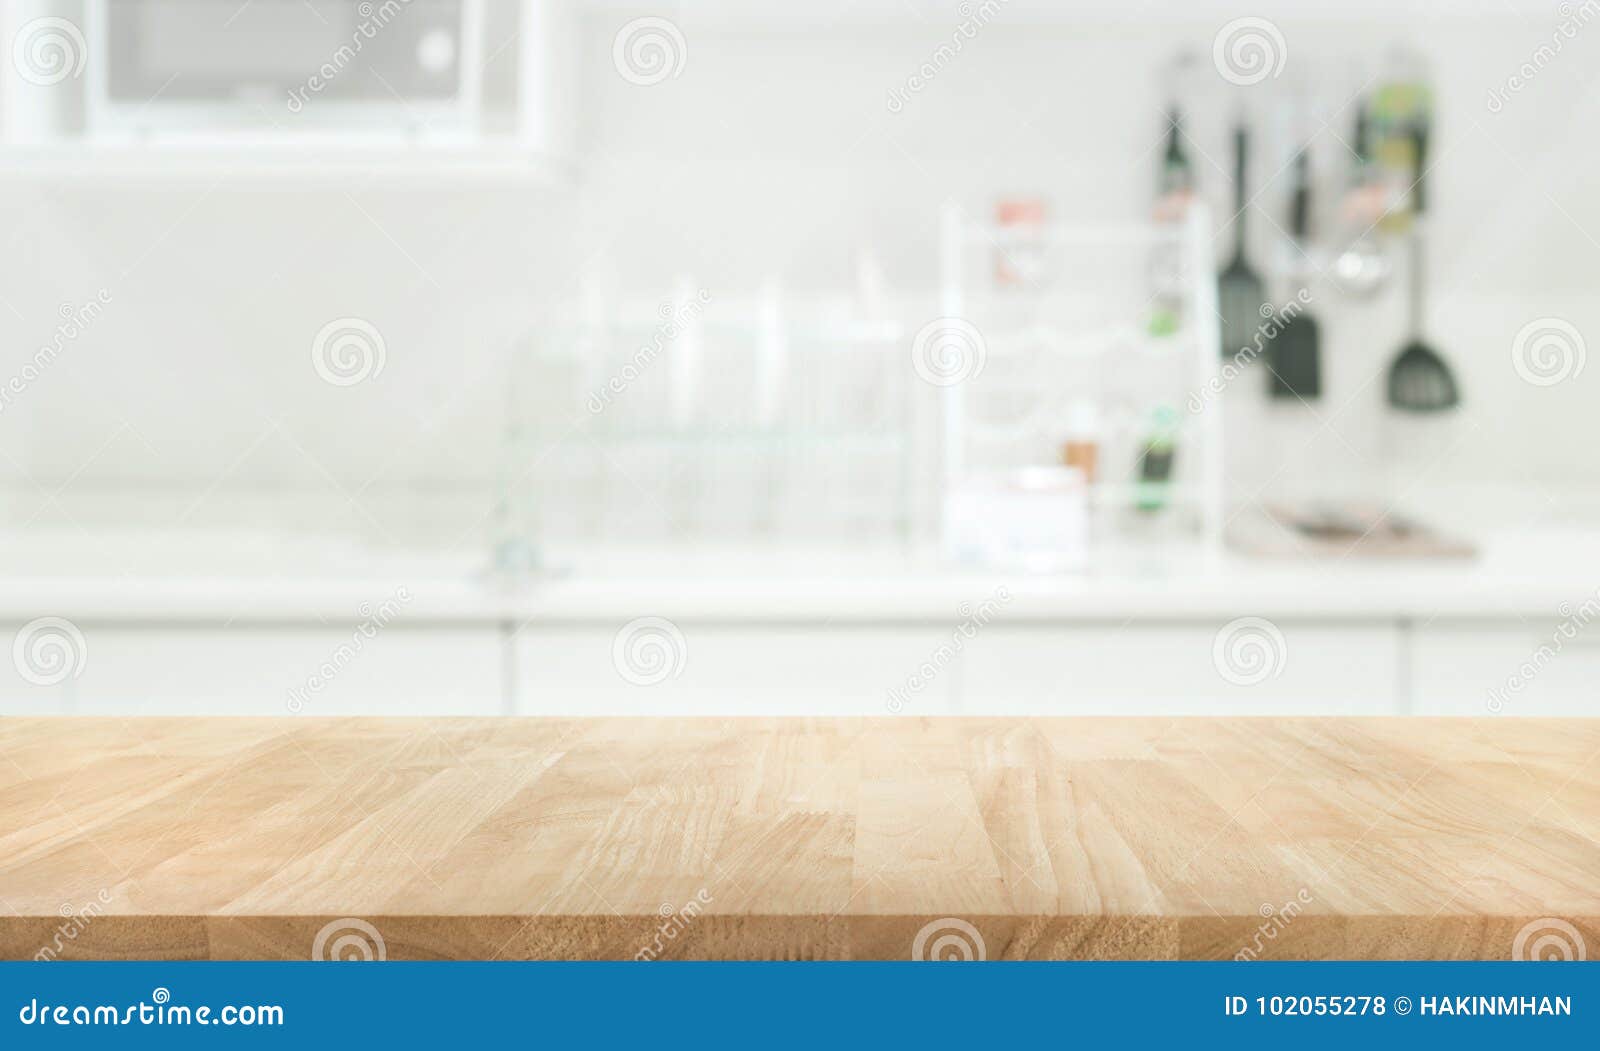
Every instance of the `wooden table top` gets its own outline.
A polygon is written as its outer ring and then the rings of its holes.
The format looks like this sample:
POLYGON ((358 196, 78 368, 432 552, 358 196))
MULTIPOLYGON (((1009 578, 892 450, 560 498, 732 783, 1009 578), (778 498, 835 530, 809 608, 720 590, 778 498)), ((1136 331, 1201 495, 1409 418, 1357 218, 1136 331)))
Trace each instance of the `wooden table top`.
POLYGON ((1600 720, 1278 719, 52 719, 0 718, 0 957, 301 959, 372 954, 401 958, 879 958, 968 955, 1002 958, 1507 958, 1600 941, 1600 720))

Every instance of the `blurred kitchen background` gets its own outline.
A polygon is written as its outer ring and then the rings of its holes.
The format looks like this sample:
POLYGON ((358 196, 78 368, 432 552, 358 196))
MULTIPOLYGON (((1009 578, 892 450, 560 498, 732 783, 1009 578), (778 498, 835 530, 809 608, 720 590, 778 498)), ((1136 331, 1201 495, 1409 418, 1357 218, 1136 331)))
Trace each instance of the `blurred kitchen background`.
POLYGON ((1111 3, 1026 0, 616 3, 595 0, 7 0, 0 162, 0 617, 14 641, 0 711, 81 714, 1214 714, 1592 714, 1600 651, 1600 478, 1592 435, 1600 375, 1585 368, 1586 338, 1600 332, 1600 200, 1589 189, 1600 154, 1600 0, 1111 3))

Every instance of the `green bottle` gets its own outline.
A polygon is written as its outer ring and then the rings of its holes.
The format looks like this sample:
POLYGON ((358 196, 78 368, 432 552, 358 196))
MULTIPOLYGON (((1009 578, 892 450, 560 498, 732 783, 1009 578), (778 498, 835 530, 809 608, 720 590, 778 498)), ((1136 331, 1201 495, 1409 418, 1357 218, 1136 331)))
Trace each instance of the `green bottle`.
POLYGON ((1138 479, 1135 494, 1135 506, 1139 511, 1152 512, 1161 510, 1167 503, 1175 457, 1178 415, 1175 409, 1167 405, 1158 405, 1153 412, 1151 432, 1140 458, 1138 479))

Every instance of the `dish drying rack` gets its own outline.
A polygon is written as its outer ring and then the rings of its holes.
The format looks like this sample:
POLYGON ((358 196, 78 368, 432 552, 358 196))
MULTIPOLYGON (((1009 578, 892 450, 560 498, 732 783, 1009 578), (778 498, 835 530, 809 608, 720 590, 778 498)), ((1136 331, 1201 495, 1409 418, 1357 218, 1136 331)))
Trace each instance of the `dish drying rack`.
POLYGON ((535 569, 545 544, 649 545, 653 543, 859 540, 865 537, 903 543, 911 532, 916 482, 914 380, 905 364, 905 326, 888 311, 852 298, 789 294, 772 282, 743 297, 705 289, 686 277, 660 301, 624 301, 592 291, 577 308, 536 325, 512 361, 497 548, 502 569, 535 569))
POLYGON ((1209 559, 1221 554, 1224 523, 1224 423, 1219 391, 1212 386, 1221 364, 1211 218, 1205 206, 1194 201, 1177 220, 1118 225, 1043 224, 1021 228, 974 220, 953 202, 942 211, 940 312, 975 331, 982 365, 942 387, 941 446, 943 484, 947 493, 965 479, 1060 464, 1065 419, 1074 406, 1090 405, 1099 420, 1097 479, 1087 487, 1092 547, 1098 552, 1113 543, 1191 538, 1209 559), (1146 267, 1160 255, 1172 265, 1167 286, 1181 319, 1174 330, 1156 335, 1143 323, 1156 295, 1133 307, 1106 301, 1117 284, 1119 260, 1146 267), (1162 511, 1141 514, 1137 468, 1153 410, 1159 404, 1176 410, 1174 473, 1164 488, 1162 511), (1004 261, 1012 277, 1008 288, 988 279, 988 260, 1004 261), (1092 260, 1090 272, 1076 285, 1062 272, 1071 261, 1092 260))

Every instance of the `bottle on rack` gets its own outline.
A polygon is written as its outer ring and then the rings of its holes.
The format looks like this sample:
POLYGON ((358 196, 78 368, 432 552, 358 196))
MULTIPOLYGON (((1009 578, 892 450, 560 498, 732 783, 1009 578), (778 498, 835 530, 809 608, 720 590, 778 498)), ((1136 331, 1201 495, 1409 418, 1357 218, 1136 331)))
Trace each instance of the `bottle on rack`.
POLYGON ((1002 198, 996 204, 996 224, 1002 234, 1002 243, 996 247, 994 262, 994 278, 997 289, 1033 288, 1043 276, 1048 252, 1045 237, 1047 210, 1046 202, 1040 197, 1019 196, 1002 198))
POLYGON ((1194 178, 1192 166, 1184 149, 1182 130, 1182 114, 1175 107, 1168 112, 1168 137, 1160 174, 1155 214, 1158 219, 1173 220, 1182 218, 1194 193, 1194 178))
POLYGON ((1060 456, 1062 465, 1080 470, 1087 484, 1092 485, 1096 482, 1099 453, 1099 435, 1098 414, 1094 403, 1086 400, 1074 402, 1068 409, 1065 422, 1065 427, 1060 439, 1060 456))
POLYGON ((1135 507, 1142 512, 1157 512, 1167 505, 1176 452, 1176 440, 1178 416, 1176 410, 1167 405, 1156 406, 1152 416, 1152 426, 1140 457, 1135 495, 1135 507))
MULTIPOLYGON (((1194 173, 1184 148, 1181 113, 1175 106, 1169 111, 1167 144, 1160 171, 1153 215, 1158 224, 1175 224, 1182 221, 1194 197, 1194 173)), ((1180 245, 1175 241, 1156 245, 1150 260, 1150 276, 1154 295, 1148 325, 1150 333, 1157 336, 1171 335, 1181 326, 1183 298, 1183 257, 1180 245)))

